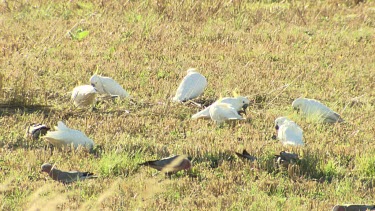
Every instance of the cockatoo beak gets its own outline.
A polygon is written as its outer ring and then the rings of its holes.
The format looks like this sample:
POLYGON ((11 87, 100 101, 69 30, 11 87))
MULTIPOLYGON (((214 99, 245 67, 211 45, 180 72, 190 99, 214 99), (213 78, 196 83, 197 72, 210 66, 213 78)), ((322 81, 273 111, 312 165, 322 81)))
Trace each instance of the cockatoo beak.
POLYGON ((274 141, 275 140, 277 139, 277 135, 279 128, 279 126, 277 125, 275 125, 276 134, 275 134, 271 137, 274 141))
POLYGON ((242 110, 241 110, 238 112, 239 114, 244 113, 246 116, 246 113, 247 115, 246 110, 249 105, 250 104, 245 104, 242 106, 242 110))

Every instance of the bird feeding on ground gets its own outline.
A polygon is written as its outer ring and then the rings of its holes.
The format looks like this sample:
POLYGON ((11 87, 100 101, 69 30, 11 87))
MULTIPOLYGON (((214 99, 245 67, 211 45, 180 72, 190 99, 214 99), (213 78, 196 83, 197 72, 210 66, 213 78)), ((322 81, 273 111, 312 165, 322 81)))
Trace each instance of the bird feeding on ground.
POLYGON ((67 184, 73 182, 84 180, 86 179, 97 178, 94 174, 89 172, 69 171, 63 171, 56 168, 52 164, 48 163, 46 163, 41 166, 41 172, 45 172, 49 174, 49 175, 53 180, 67 184))
POLYGON ((301 112, 303 116, 315 120, 319 122, 330 123, 342 122, 344 121, 339 114, 329 108, 325 105, 318 101, 313 99, 303 98, 296 98, 298 99, 294 100, 292 104, 293 108, 301 112))
POLYGON ((219 102, 216 104, 211 106, 211 107, 209 110, 210 116, 213 121, 217 124, 220 124, 230 120, 246 120, 242 116, 238 114, 237 110, 229 104, 220 102, 219 102))
POLYGON ((94 74, 90 79, 90 82, 93 87, 95 87, 95 88, 99 94, 106 94, 112 96, 117 96, 121 98, 126 98, 130 97, 130 96, 126 90, 118 83, 113 79, 109 77, 106 77, 94 74))
POLYGON ((96 89, 93 86, 89 85, 82 85, 74 88, 72 92, 71 99, 76 107, 86 107, 91 105, 95 102, 95 98, 97 93, 96 89))
POLYGON ((303 138, 303 132, 302 130, 296 123, 285 117, 278 117, 275 121, 275 128, 277 131, 277 139, 280 140, 282 144, 287 145, 302 146, 304 145, 303 138))
POLYGON ((195 69, 192 68, 187 70, 187 74, 183 79, 178 88, 175 95, 172 100, 178 102, 184 102, 193 99, 197 97, 203 93, 205 88, 207 85, 207 81, 205 77, 195 70, 195 69))
POLYGON ((202 118, 204 119, 208 119, 210 118, 210 114, 209 112, 210 108, 220 102, 222 103, 226 103, 230 105, 238 112, 238 114, 242 112, 246 114, 246 109, 249 105, 250 102, 248 98, 246 97, 241 96, 237 96, 235 97, 227 97, 223 98, 220 100, 218 100, 211 105, 207 107, 201 111, 197 113, 192 116, 192 119, 198 119, 202 118))
POLYGON ((244 149, 242 153, 239 153, 235 152, 237 156, 251 161, 252 162, 253 162, 258 159, 256 157, 251 155, 244 149))
POLYGON ((147 161, 143 163, 139 164, 140 165, 148 166, 169 175, 176 173, 179 171, 183 170, 187 170, 191 168, 191 163, 189 159, 187 159, 187 156, 179 155, 169 157, 165 158, 159 160, 147 161))
POLYGON ((48 131, 46 135, 44 137, 49 143, 59 148, 73 146, 74 150, 80 146, 87 148, 88 150, 92 150, 94 145, 94 142, 83 133, 80 131, 72 129, 67 127, 63 122, 59 121, 57 127, 55 127, 55 131, 48 131))

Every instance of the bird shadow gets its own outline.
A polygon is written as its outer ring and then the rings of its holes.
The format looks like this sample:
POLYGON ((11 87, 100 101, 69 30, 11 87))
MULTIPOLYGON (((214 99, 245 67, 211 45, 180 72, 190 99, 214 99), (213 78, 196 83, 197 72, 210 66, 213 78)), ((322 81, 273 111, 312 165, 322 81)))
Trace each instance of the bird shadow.
POLYGON ((11 116, 17 113, 23 113, 30 114, 38 112, 43 114, 46 115, 47 115, 53 111, 52 106, 47 105, 37 104, 28 105, 22 104, 15 102, 9 102, 5 103, 0 103, 0 116, 11 116))
POLYGON ((213 104, 217 99, 213 98, 197 98, 193 100, 183 101, 185 102, 183 103, 189 107, 195 108, 198 107, 202 109, 203 109, 213 104))

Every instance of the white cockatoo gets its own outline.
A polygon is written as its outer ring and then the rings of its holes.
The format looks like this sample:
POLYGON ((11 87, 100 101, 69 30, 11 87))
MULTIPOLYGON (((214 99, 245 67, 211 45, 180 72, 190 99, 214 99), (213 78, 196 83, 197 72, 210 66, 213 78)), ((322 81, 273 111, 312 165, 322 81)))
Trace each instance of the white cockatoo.
POLYGON ((130 97, 126 90, 124 90, 122 86, 119 84, 113 79, 109 77, 106 77, 94 74, 90 79, 90 82, 93 87, 95 87, 99 94, 107 94, 113 96, 117 96, 121 98, 126 98, 130 97))
POLYGON ((43 136, 48 142, 57 147, 61 148, 65 146, 69 146, 73 145, 74 149, 79 148, 77 147, 82 146, 90 150, 92 150, 94 145, 94 142, 83 133, 80 131, 72 129, 67 127, 63 122, 59 121, 57 127, 55 127, 55 131, 48 131, 46 135, 44 136, 43 136))
POLYGON ((302 146, 304 145, 303 138, 303 132, 301 128, 293 121, 285 117, 278 117, 275 121, 275 127, 277 131, 277 139, 279 139, 280 140, 282 144, 287 145, 302 146))
POLYGON ((195 70, 195 69, 192 68, 187 70, 187 74, 183 79, 178 88, 175 95, 172 100, 178 102, 184 102, 188 100, 193 99, 197 97, 203 93, 206 86, 207 86, 207 82, 206 78, 195 70))
POLYGON ((89 85, 82 85, 74 88, 72 92, 71 99, 76 107, 85 107, 89 106, 95 102, 95 98, 97 93, 96 89, 93 86, 89 85))
POLYGON ((246 120, 240 115, 239 115, 237 110, 229 104, 227 103, 223 103, 219 101, 219 102, 214 105, 213 104, 209 110, 209 111, 211 119, 218 124, 220 124, 228 120, 246 120))
POLYGON ((340 116, 340 115, 333 111, 329 108, 317 100, 305 98, 297 98, 297 99, 293 101, 292 105, 295 110, 301 111, 304 116, 308 118, 311 118, 319 122, 330 123, 342 122, 344 121, 340 116))
MULTIPOLYGON (((232 106, 238 112, 242 111, 245 113, 246 108, 248 107, 250 102, 248 98, 246 97, 241 96, 238 96, 234 97, 226 97, 221 99, 220 101, 222 103, 226 103, 232 106)), ((219 100, 207 107, 201 111, 197 113, 192 116, 192 119, 199 119, 201 118, 208 119, 210 118, 210 114, 209 111, 212 106, 220 102, 219 101, 219 100)))

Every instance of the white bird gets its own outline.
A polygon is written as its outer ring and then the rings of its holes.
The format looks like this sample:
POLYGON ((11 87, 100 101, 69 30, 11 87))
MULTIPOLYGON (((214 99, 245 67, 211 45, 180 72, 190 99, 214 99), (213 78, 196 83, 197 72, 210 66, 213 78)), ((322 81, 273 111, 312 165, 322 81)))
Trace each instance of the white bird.
MULTIPOLYGON (((244 113, 246 113, 245 110, 249 105, 250 101, 249 102, 248 98, 240 96, 236 96, 238 97, 226 97, 221 99, 220 102, 222 103, 226 103, 232 106, 237 112, 243 111, 241 110, 242 108, 244 113)), ((210 114, 209 111, 212 106, 217 104, 220 101, 218 100, 211 105, 207 107, 201 111, 197 113, 192 116, 192 119, 198 119, 202 118, 206 119, 210 118, 210 114)))
POLYGON ((124 88, 113 79, 109 77, 106 77, 94 74, 90 79, 90 81, 91 85, 97 89, 98 93, 103 94, 107 94, 113 96, 117 96, 121 98, 127 98, 131 96, 123 89, 124 88))
POLYGON ((333 111, 325 105, 318 101, 313 99, 303 98, 297 98, 297 99, 293 101, 292 106, 296 109, 302 112, 302 113, 305 117, 312 118, 318 121, 318 122, 331 123, 341 122, 345 121, 340 117, 340 115, 333 111))
POLYGON ((285 145, 289 145, 302 146, 304 145, 303 138, 303 132, 301 128, 293 121, 285 117, 278 117, 275 121, 275 127, 277 131, 277 138, 285 145))
POLYGON ((211 119, 218 124, 220 124, 228 120, 246 120, 242 116, 238 114, 237 110, 229 104, 225 103, 223 103, 219 101, 219 102, 214 105, 213 104, 209 110, 209 111, 211 119))
POLYGON ((82 146, 90 150, 92 150, 94 145, 94 142, 83 133, 80 131, 68 128, 63 122, 59 121, 57 127, 55 127, 55 131, 48 131, 46 135, 44 137, 48 142, 55 146, 60 148, 73 145, 74 149, 79 148, 77 147, 82 146))
POLYGON ((187 70, 187 74, 182 81, 179 86, 177 90, 175 95, 172 100, 175 101, 180 102, 184 102, 188 100, 193 99, 197 97, 203 93, 205 88, 207 85, 207 81, 205 77, 199 73, 194 69, 193 70, 192 68, 187 70))
POLYGON ((93 86, 89 85, 80 85, 82 86, 75 87, 72 92, 71 99, 74 103, 75 106, 80 107, 85 107, 90 105, 94 103, 95 101, 96 94, 97 92, 93 86))

